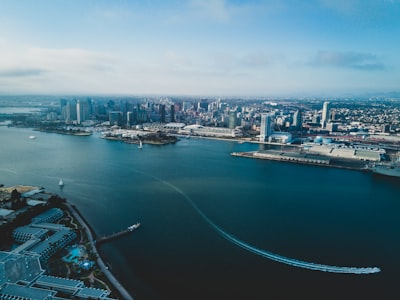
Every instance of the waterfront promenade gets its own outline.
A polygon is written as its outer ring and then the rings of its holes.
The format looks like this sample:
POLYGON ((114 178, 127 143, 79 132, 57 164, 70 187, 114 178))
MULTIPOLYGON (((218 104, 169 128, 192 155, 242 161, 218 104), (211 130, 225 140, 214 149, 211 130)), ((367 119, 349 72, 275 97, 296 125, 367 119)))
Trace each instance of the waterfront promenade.
POLYGON ((133 298, 117 279, 109 270, 105 264, 100 256, 96 246, 95 240, 92 233, 90 228, 86 222, 80 214, 76 207, 66 202, 66 205, 69 211, 76 220, 84 229, 86 233, 88 241, 90 244, 93 252, 97 258, 97 263, 99 267, 103 273, 114 287, 120 294, 124 299, 129 300, 133 300, 133 298))

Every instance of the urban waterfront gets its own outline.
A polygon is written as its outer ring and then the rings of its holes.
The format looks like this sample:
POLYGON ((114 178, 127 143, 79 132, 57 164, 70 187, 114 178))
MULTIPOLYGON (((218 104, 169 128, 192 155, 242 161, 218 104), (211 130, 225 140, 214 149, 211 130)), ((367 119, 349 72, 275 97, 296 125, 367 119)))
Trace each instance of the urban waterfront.
POLYGON ((237 299, 294 298, 325 299, 330 296, 343 299, 348 294, 386 299, 398 292, 396 288, 400 245, 398 238, 400 204, 398 200, 400 181, 376 176, 362 172, 240 158, 230 156, 231 152, 259 150, 261 145, 191 138, 171 145, 157 146, 145 145, 141 151, 136 145, 100 139, 98 134, 86 137, 58 135, 24 129, 1 127, 0 183, 7 185, 22 184, 44 186, 47 190, 58 194, 77 206, 99 236, 115 232, 139 221, 142 225, 139 231, 101 247, 112 270, 136 299, 237 299), (245 250, 223 238, 194 208, 192 201, 212 222, 228 233, 255 247, 300 260, 328 265, 358 267, 380 267, 381 273, 368 275, 334 274, 297 268, 272 261, 245 250), (62 177, 65 187, 61 190, 57 183, 62 177), (37 139, 28 139, 33 133, 37 139))

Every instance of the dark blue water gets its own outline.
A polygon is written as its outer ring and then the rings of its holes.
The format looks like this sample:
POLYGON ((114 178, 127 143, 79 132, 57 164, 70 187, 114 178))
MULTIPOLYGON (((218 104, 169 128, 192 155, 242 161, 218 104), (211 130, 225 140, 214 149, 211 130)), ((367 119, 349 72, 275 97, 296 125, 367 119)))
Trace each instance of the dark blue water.
POLYGON ((141 151, 134 145, 104 140, 95 135, 88 137, 78 137, 36 132, 30 130, 0 127, 0 183, 7 185, 22 184, 44 186, 47 190, 58 193, 77 205, 98 235, 114 232, 138 221, 142 223, 140 230, 102 247, 106 259, 116 274, 137 299, 352 299, 367 298, 392 299, 398 292, 397 286, 399 266, 400 181, 373 176, 369 173, 249 159, 229 156, 232 151, 258 150, 259 145, 200 139, 183 139, 174 145, 158 146, 145 145, 141 151), (191 200, 210 220, 225 231, 255 247, 304 261, 337 266, 366 267, 380 266, 381 273, 368 275, 336 274, 301 269, 272 261, 240 248, 220 235, 192 206, 191 200), (59 177, 64 179, 65 186, 61 191, 58 186, 59 177), (33 134, 37 136, 34 140, 27 138, 33 134))

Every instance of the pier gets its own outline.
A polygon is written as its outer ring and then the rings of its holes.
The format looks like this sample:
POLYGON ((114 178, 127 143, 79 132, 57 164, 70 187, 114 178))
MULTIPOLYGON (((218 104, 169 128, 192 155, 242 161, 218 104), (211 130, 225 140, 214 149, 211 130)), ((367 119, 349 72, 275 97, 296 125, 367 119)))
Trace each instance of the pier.
POLYGON ((132 232, 138 228, 139 228, 140 224, 141 223, 137 223, 125 229, 115 233, 105 236, 98 238, 96 241, 97 244, 104 243, 117 238, 125 235, 131 232, 132 232))
POLYGON ((362 160, 346 158, 334 157, 329 157, 324 155, 316 154, 312 154, 304 152, 298 151, 289 151, 267 150, 262 151, 240 152, 234 152, 230 154, 233 156, 244 157, 249 158, 260 159, 284 162, 303 164, 326 167, 356 170, 368 171, 367 162, 362 160))

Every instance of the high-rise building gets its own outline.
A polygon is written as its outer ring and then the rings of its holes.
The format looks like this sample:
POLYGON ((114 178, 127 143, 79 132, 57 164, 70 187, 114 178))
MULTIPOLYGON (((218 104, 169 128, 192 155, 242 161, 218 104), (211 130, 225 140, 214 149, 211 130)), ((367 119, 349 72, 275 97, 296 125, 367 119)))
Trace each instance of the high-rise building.
POLYGON ((66 115, 65 119, 66 123, 72 123, 76 121, 77 119, 77 113, 76 100, 68 100, 66 106, 66 115))
POLYGON ((166 108, 164 104, 160 104, 159 107, 160 122, 163 123, 167 122, 166 121, 166 108))
POLYGON ((133 122, 133 112, 130 111, 126 113, 126 124, 127 128, 130 128, 132 126, 133 122))
POLYGON ((81 124, 82 119, 81 116, 82 118, 81 111, 81 104, 79 100, 77 100, 76 103, 76 110, 77 118, 77 122, 76 122, 78 125, 81 124))
POLYGON ((172 105, 170 107, 170 122, 175 122, 175 107, 176 106, 172 105))
POLYGON ((67 105, 68 101, 65 99, 60 99, 60 119, 62 120, 66 120, 67 118, 67 105))
POLYGON ((228 126, 230 129, 234 129, 237 125, 237 117, 236 113, 237 114, 236 110, 230 110, 229 113, 229 122, 228 126))
POLYGON ((325 128, 327 123, 329 119, 330 102, 327 102, 327 101, 323 103, 322 117, 321 120, 321 127, 325 128))
POLYGON ((109 113, 109 121, 112 126, 116 125, 120 126, 122 122, 122 113, 119 111, 112 111, 110 112, 109 113))
POLYGON ((272 124, 273 126, 272 114, 262 114, 261 117, 260 137, 260 142, 265 142, 265 139, 269 137, 272 133, 272 124))
POLYGON ((292 126, 296 129, 301 129, 302 127, 302 121, 301 110, 297 110, 294 114, 293 117, 293 121, 292 126))

